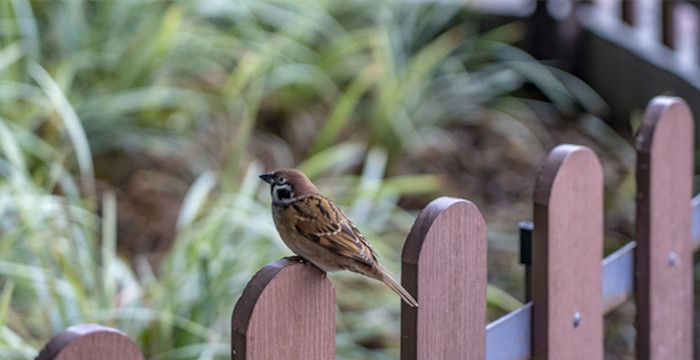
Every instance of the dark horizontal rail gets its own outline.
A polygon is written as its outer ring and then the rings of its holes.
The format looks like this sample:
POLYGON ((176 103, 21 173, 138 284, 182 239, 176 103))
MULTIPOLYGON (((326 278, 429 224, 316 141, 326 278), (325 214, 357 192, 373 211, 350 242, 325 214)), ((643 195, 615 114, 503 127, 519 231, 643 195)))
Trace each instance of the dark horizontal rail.
MULTIPOLYGON (((502 360, 525 359, 532 357, 531 341, 532 331, 532 302, 529 302, 518 309, 488 324, 486 328, 486 358, 490 360, 502 360), (509 338, 507 342, 502 341, 509 338)), ((603 271, 603 300, 605 312, 609 312, 626 301, 633 294, 634 276, 634 251, 637 242, 632 241, 608 256, 602 261, 603 271)), ((691 200, 691 221, 693 250, 697 252, 700 247, 700 194, 691 200)))

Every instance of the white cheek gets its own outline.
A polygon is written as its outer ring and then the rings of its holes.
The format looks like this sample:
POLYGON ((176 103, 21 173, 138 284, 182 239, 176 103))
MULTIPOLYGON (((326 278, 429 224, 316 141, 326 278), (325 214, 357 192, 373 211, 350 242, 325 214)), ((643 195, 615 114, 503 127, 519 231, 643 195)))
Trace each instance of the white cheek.
POLYGON ((286 184, 282 184, 284 185, 274 185, 272 188, 272 195, 273 201, 274 203, 283 204, 287 204, 291 202, 293 200, 294 196, 290 186, 286 184), (285 189, 289 191, 290 191, 290 197, 288 198, 279 198, 277 189, 285 189))

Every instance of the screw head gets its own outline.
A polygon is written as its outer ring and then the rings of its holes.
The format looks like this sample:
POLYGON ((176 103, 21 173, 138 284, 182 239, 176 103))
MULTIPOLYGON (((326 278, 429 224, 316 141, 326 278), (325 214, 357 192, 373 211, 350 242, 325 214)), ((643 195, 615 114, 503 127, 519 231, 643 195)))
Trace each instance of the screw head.
POLYGON ((582 320, 582 316, 581 316, 580 312, 575 312, 573 316, 573 324, 574 328, 577 328, 580 324, 582 320))
POLYGON ((673 252, 669 253, 667 260, 668 265, 672 267, 677 265, 679 261, 679 259, 678 255, 675 251, 671 251, 673 252))

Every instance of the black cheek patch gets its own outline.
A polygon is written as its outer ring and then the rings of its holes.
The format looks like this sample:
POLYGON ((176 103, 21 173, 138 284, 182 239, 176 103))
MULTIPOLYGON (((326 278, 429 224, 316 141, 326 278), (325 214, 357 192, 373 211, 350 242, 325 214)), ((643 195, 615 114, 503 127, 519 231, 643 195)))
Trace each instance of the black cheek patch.
POLYGON ((277 189, 276 191, 278 200, 279 199, 289 199, 291 196, 291 194, 289 190, 287 189, 277 189))

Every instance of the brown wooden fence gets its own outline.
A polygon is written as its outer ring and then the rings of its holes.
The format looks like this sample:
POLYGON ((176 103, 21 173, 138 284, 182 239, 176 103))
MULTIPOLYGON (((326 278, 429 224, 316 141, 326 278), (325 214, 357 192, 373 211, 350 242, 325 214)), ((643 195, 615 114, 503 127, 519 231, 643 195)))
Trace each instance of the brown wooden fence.
MULTIPOLYGON (((629 114, 643 108, 648 100, 659 93, 670 94, 684 98, 695 114, 700 114, 700 2, 696 0, 652 0, 648 1, 616 0, 518 0, 521 6, 535 9, 530 13, 521 11, 519 16, 505 16, 500 21, 523 20, 526 25, 526 40, 523 45, 527 52, 539 59, 547 60, 580 78, 601 96, 609 108, 609 115, 600 109, 591 109, 612 120, 618 129, 631 134, 629 126, 629 114)), ((478 0, 486 4, 499 3, 488 0, 478 0)))
MULTIPOLYGON (((583 146, 561 145, 552 150, 545 162, 534 189, 534 230, 529 272, 532 302, 492 323, 486 325, 487 245, 486 224, 476 205, 466 200, 442 197, 433 201, 420 213, 406 240, 402 255, 402 285, 419 300, 420 308, 401 306, 401 359, 522 359, 532 357, 539 359, 603 359, 603 315, 634 295, 637 306, 637 357, 644 359, 691 359, 693 355, 693 254, 700 240, 700 199, 691 200, 693 168, 693 119, 686 103, 679 98, 657 97, 648 106, 637 140, 637 195, 636 240, 603 259, 603 174, 598 158, 592 150, 583 146)), ((329 280, 315 267, 279 259, 264 267, 250 281, 234 308, 231 326, 232 357, 241 360, 297 359, 330 360, 335 358, 335 291, 329 280)), ((53 338, 36 359, 143 359, 138 349, 122 332, 95 325, 78 325, 53 338)))

